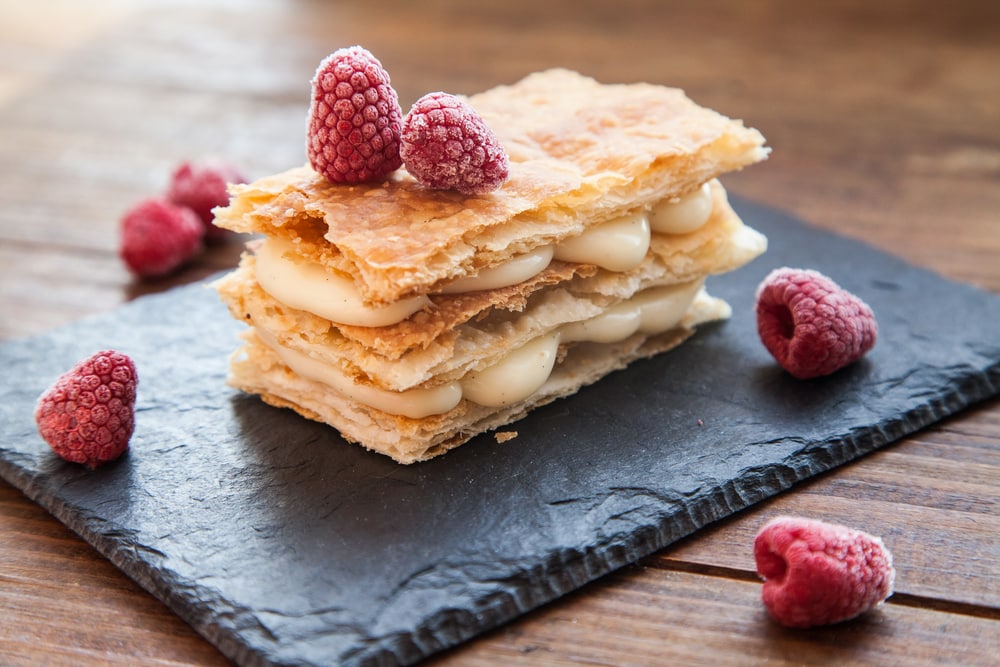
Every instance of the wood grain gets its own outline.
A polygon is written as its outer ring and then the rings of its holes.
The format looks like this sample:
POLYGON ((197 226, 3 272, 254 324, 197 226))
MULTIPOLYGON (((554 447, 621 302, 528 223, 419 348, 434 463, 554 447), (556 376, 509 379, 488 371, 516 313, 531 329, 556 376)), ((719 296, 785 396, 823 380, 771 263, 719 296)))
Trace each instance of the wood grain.
POLYGON ((468 645, 428 662, 437 667, 503 665, 663 665, 674 664, 875 665, 888 664, 991 665, 1000 643, 995 631, 997 620, 889 603, 865 616, 843 624, 806 631, 792 631, 772 624, 760 604, 758 583, 715 576, 707 586, 705 575, 640 566, 618 572, 582 591, 468 645), (899 634, 906 634, 907 643, 900 643, 899 634))
POLYGON ((824 516, 828 520, 860 527, 882 537, 894 555, 897 571, 896 591, 905 595, 945 601, 970 613, 1000 617, 1000 561, 996 560, 1000 530, 1000 453, 996 435, 1000 420, 1000 401, 993 402, 926 430, 902 442, 801 485, 796 490, 760 504, 662 552, 654 560, 665 568, 680 563, 753 572, 753 553, 747 548, 762 523, 776 515, 824 516))
POLYGON ((0 577, 0 664, 7 665, 191 665, 229 665, 222 655, 169 610, 128 578, 40 507, 30 502, 19 492, 5 483, 0 484, 0 577))
MULTIPOLYGON (((1000 3, 970 0, 803 3, 792 0, 553 2, 462 3, 454 0, 355 2, 173 2, 36 0, 0 6, 0 340, 36 333, 234 265, 241 245, 235 240, 212 247, 186 270, 159 282, 135 282, 117 259, 118 219, 128 205, 162 190, 172 168, 181 160, 221 154, 257 177, 303 162, 308 79, 320 58, 339 46, 360 42, 378 54, 392 74, 404 108, 430 89, 470 94, 550 66, 569 66, 606 81, 649 81, 683 87, 696 100, 762 129, 774 151, 768 162, 725 179, 732 192, 791 212, 819 227, 839 231, 957 280, 1000 293, 1000 3)), ((1000 402, 993 400, 740 514, 432 662, 443 665, 874 664, 992 664, 1000 650, 1000 402), (896 554, 899 593, 878 612, 848 624, 807 632, 784 631, 768 620, 759 603, 749 546, 760 523, 781 512, 841 521, 882 535, 896 554)), ((0 482, 0 663, 15 665, 222 665, 227 660, 168 610, 19 492, 0 482)))

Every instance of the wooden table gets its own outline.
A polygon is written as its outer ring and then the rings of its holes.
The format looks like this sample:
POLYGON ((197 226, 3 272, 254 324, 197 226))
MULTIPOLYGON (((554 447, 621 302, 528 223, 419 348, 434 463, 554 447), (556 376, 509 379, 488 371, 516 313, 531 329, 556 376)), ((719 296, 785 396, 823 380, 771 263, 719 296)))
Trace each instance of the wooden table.
MULTIPOLYGON (((1000 293, 1000 4, 970 1, 801 3, 795 0, 683 2, 547 2, 508 0, 502 3, 269 1, 184 3, 113 1, 37 0, 0 5, 0 339, 30 335, 234 264, 238 244, 220 245, 168 281, 134 283, 116 256, 118 217, 136 200, 159 192, 178 161, 213 154, 228 158, 256 177, 304 162, 303 130, 311 72, 322 57, 337 47, 362 42, 390 69, 405 109, 426 90, 473 93, 547 66, 569 66, 606 81, 645 80, 684 87, 694 99, 762 129, 775 152, 768 162, 724 179, 731 192, 793 212, 816 226, 835 229, 956 279, 1000 293)), ((439 665, 663 664, 996 664, 1000 648, 1000 402, 992 400, 727 520, 433 661, 439 665), (854 622, 812 631, 788 631, 770 622, 762 607, 751 554, 752 539, 762 521, 781 512, 839 521, 884 536, 898 565, 897 592, 885 607, 854 622)), ((0 664, 220 665, 227 660, 172 613, 18 491, 0 482, 0 664)))

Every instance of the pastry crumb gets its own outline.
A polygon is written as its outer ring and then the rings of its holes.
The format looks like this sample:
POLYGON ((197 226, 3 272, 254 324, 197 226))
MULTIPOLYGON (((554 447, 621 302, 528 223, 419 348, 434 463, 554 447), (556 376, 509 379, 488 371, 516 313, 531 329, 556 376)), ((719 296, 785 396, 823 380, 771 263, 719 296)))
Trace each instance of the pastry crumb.
POLYGON ((518 437, 518 431, 503 431, 501 432, 497 432, 493 435, 498 443, 503 443, 518 437))

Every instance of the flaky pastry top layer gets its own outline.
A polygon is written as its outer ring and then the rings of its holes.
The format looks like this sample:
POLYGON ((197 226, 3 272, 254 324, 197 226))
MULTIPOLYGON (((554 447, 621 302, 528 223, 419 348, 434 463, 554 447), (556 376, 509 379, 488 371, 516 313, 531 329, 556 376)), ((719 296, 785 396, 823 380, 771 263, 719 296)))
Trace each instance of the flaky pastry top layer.
POLYGON ((426 189, 401 168, 384 182, 353 186, 330 184, 306 165, 233 188, 230 206, 216 211, 216 225, 236 231, 267 234, 291 240, 304 261, 319 263, 352 278, 368 304, 378 305, 434 290, 441 285, 505 261, 518 254, 580 234, 586 228, 692 190, 709 179, 766 158, 767 153, 761 133, 692 102, 680 90, 649 84, 602 84, 574 72, 558 69, 533 74, 513 85, 495 88, 468 99, 496 134, 510 157, 510 178, 501 189, 487 195, 467 196, 456 192, 426 189))

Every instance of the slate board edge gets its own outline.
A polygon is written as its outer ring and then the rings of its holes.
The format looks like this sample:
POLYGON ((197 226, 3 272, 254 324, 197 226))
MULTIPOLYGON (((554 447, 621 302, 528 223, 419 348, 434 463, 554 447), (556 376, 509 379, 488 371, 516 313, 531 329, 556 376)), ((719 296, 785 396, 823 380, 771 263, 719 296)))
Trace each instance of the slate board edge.
MULTIPOLYGON (((769 484, 751 486, 732 482, 707 490, 683 513, 663 514, 659 526, 650 526, 584 552, 573 550, 552 553, 543 565, 519 573, 518 581, 536 581, 522 588, 530 592, 539 590, 538 582, 557 583, 549 595, 536 596, 518 605, 517 598, 505 589, 485 598, 483 607, 493 615, 484 619, 483 610, 450 610, 417 626, 412 634, 380 637, 350 656, 341 656, 343 665, 362 667, 412 664, 498 627, 662 549, 716 521, 727 518, 764 500, 776 496, 797 484, 851 462, 1000 393, 1000 366, 999 362, 982 369, 971 369, 951 391, 943 392, 886 423, 884 427, 805 448, 781 463, 761 466, 759 471, 775 482, 774 491, 758 492, 769 484), (824 450, 828 455, 821 464, 815 466, 817 450, 824 450), (721 514, 715 510, 717 497, 723 500, 721 514), (544 574, 551 569, 560 575, 544 574)), ((249 665, 287 665, 256 656, 261 659, 240 663, 249 665)))
MULTIPOLYGON (((565 583, 554 588, 551 595, 537 596, 524 605, 510 604, 516 598, 506 591, 495 593, 485 607, 496 614, 483 621, 482 611, 460 610, 442 614, 415 628, 413 636, 382 637, 341 664, 353 667, 371 667, 389 665, 410 665, 499 627, 619 569, 661 550, 709 525, 782 493, 799 483, 863 457, 925 427, 957 413, 1000 392, 1000 363, 964 379, 970 390, 943 394, 907 412, 881 429, 858 437, 850 436, 804 450, 781 463, 762 466, 759 471, 775 482, 774 491, 759 493, 758 488, 733 482, 710 489, 691 504, 687 512, 663 515, 659 526, 650 526, 648 530, 634 531, 620 541, 613 541, 583 553, 576 551, 554 553, 545 565, 523 573, 522 579, 565 583), (812 465, 818 448, 831 455, 820 465, 812 465), (558 563, 560 576, 544 575, 551 563, 558 563), (435 626, 458 629, 455 635, 447 636, 435 630, 435 626), (722 514, 715 515, 716 497, 724 500, 722 514), (479 620, 479 628, 471 629, 470 618, 479 620)), ((266 661, 246 663, 253 665, 285 665, 266 661)), ((538 590, 538 585, 528 585, 526 591, 538 590)))
MULTIPOLYGON (((803 450, 780 464, 763 465, 759 472, 774 481, 774 492, 759 492, 760 485, 748 486, 731 482, 705 491, 683 514, 663 514, 659 526, 650 526, 585 552, 554 552, 542 565, 519 573, 507 587, 482 599, 479 609, 452 610, 429 618, 411 633, 378 637, 352 655, 341 656, 341 664, 356 667, 412 664, 494 629, 614 571, 658 551, 716 521, 782 493, 798 483, 848 463, 1000 392, 1000 363, 966 375, 960 385, 908 411, 879 430, 844 438, 803 450), (516 584, 527 581, 548 583, 546 594, 513 595, 516 584), (828 456, 816 466, 816 449, 825 450, 828 456)), ((197 591, 198 585, 167 576, 163 585, 151 573, 158 569, 155 554, 129 540, 130 531, 108 523, 106 531, 88 530, 88 517, 46 491, 44 475, 32 475, 0 458, 0 475, 81 537, 154 597, 160 600, 224 654, 239 664, 253 667, 302 663, 275 662, 242 638, 241 629, 256 624, 251 613, 235 608, 220 616, 230 621, 220 624, 197 591)), ((532 585, 521 590, 536 591, 543 587, 532 585)))

